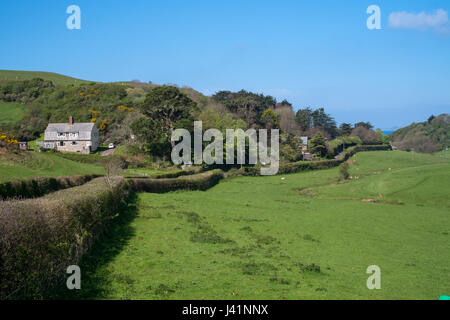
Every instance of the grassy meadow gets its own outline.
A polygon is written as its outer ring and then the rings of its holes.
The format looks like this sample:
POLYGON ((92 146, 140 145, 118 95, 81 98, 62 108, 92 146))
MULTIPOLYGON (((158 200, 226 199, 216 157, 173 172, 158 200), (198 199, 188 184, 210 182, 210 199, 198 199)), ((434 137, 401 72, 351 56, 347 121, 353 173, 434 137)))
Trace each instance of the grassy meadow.
POLYGON ((91 174, 104 174, 104 168, 97 165, 72 161, 51 153, 24 152, 17 154, 0 154, 0 181, 8 181, 14 179, 19 179, 40 176, 52 177, 57 176, 84 175, 91 174))
POLYGON ((19 104, 21 103, 7 102, 0 102, 0 125, 2 124, 6 124, 13 123, 21 119, 22 119, 23 116, 25 112, 25 105, 19 104))
POLYGON ((15 81, 30 80, 34 78, 40 78, 51 81, 57 85, 77 85, 88 82, 83 80, 55 73, 48 72, 32 71, 26 71, 4 70, 0 70, 0 81, 15 81))
POLYGON ((62 298, 91 299, 428 299, 437 300, 441 294, 450 294, 450 197, 450 160, 442 154, 429 155, 395 152, 363 152, 352 157, 350 169, 352 180, 340 183, 338 168, 280 176, 260 177, 241 177, 224 180, 208 191, 173 192, 164 194, 141 193, 125 214, 119 216, 82 262, 81 269, 83 273, 82 290, 75 292, 62 291, 62 298), (366 268, 371 265, 378 265, 381 269, 381 290, 368 290, 366 268))

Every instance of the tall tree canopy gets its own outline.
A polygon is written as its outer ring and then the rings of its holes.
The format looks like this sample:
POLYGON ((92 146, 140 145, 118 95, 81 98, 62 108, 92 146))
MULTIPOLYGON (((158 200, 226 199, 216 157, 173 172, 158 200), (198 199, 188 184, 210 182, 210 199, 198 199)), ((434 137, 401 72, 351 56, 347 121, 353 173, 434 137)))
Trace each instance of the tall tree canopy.
POLYGON ((262 94, 257 94, 243 90, 238 92, 220 91, 212 96, 213 100, 223 104, 231 112, 237 115, 237 116, 245 121, 248 127, 256 125, 260 126, 264 125, 261 122, 263 112, 270 108, 275 108, 276 100, 270 96, 265 96, 262 94))
POLYGON ((354 125, 354 128, 359 127, 363 127, 369 130, 372 130, 374 128, 373 125, 369 122, 359 122, 354 125))
POLYGON ((175 124, 182 119, 192 118, 192 113, 197 107, 196 103, 178 89, 178 88, 171 86, 163 86, 159 87, 156 87, 150 90, 140 108, 142 113, 154 121, 160 123, 162 129, 166 131, 171 131, 175 128, 175 124))
POLYGON ((296 120, 300 127, 303 131, 307 131, 312 128, 321 129, 327 133, 332 137, 335 137, 338 133, 337 126, 335 121, 330 115, 325 112, 324 108, 320 108, 313 110, 310 108, 303 109, 299 109, 296 115, 296 120))
POLYGON ((141 140, 145 142, 150 151, 155 151, 159 153, 166 154, 170 152, 170 145, 175 145, 171 140, 171 134, 174 129, 179 128, 192 129, 194 119, 193 114, 197 109, 197 104, 186 95, 181 92, 178 88, 171 86, 156 87, 150 90, 140 108, 141 111, 145 117, 136 121, 132 126, 133 131, 141 140))
POLYGON ((318 155, 321 157, 325 156, 327 153, 327 149, 325 140, 323 136, 320 132, 317 132, 309 141, 309 149, 311 153, 318 155))
POLYGON ((339 128, 340 130, 340 134, 344 136, 347 136, 351 134, 352 130, 352 125, 348 123, 342 123, 339 128))
POLYGON ((308 107, 308 108, 298 110, 296 114, 296 120, 300 127, 302 131, 305 131, 311 128, 313 124, 312 121, 312 114, 313 110, 312 109, 308 107))

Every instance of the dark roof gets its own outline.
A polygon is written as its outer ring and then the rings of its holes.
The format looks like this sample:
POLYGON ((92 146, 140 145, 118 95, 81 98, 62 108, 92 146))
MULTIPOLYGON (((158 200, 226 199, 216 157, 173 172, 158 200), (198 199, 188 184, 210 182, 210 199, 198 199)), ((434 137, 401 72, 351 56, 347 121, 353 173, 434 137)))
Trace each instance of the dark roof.
POLYGON ((92 131, 92 130, 95 125, 94 123, 73 123, 75 124, 71 125, 68 123, 49 123, 47 128, 46 131, 51 132, 69 132, 67 133, 74 132, 83 132, 88 131, 88 132, 92 131))

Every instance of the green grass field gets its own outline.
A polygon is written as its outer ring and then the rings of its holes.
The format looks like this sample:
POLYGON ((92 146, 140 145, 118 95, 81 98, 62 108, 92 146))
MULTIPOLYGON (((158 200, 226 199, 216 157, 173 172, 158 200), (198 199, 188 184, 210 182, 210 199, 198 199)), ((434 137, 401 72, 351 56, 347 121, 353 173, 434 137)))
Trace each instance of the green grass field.
POLYGON ((45 80, 49 80, 58 85, 68 85, 72 84, 75 85, 79 85, 83 83, 91 82, 55 73, 48 72, 28 71, 1 70, 0 71, 0 81, 29 80, 35 78, 41 78, 45 80))
POLYGON ((23 152, 18 155, 0 156, 0 181, 8 181, 14 179, 19 179, 37 176, 65 176, 91 174, 104 174, 104 168, 93 164, 86 164, 73 161, 63 158, 55 154, 47 153, 28 152, 24 153, 23 152))
POLYGON ((118 218, 82 262, 82 290, 63 294, 63 298, 102 299, 428 299, 437 300, 441 294, 450 294, 450 198, 450 161, 441 155, 423 155, 397 152, 364 152, 352 157, 351 174, 354 180, 338 182, 338 168, 282 176, 260 177, 243 177, 224 180, 208 191, 178 192, 163 194, 139 194, 136 204, 129 207, 129 211, 118 218), (381 290, 368 290, 366 268, 371 265, 378 265, 381 269, 381 290), (364 199, 375 199, 376 203, 360 201, 364 199))
POLYGON ((14 123, 22 119, 23 116, 25 112, 25 105, 24 105, 17 103, 12 103, 0 102, 0 125, 5 124, 14 123))

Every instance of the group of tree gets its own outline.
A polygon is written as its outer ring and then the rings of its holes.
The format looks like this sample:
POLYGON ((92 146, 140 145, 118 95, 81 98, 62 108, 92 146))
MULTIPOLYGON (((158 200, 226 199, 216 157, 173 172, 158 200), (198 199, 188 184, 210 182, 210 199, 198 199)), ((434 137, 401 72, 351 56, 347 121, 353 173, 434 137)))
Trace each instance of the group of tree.
POLYGON ((216 102, 223 104, 227 109, 227 110, 241 119, 247 124, 247 127, 264 127, 269 119, 269 125, 273 125, 273 119, 272 115, 263 118, 264 112, 269 109, 274 110, 277 102, 272 96, 266 96, 262 94, 257 94, 243 90, 237 92, 225 91, 220 91, 213 95, 212 99, 216 102))
POLYGON ((169 157, 173 144, 170 138, 173 130, 179 128, 193 130, 193 122, 200 119, 203 123, 203 131, 214 127, 225 133, 225 129, 279 129, 282 136, 280 148, 283 160, 296 161, 301 158, 301 136, 309 136, 311 144, 311 152, 321 156, 326 156, 329 141, 339 136, 358 137, 364 143, 376 143, 386 138, 381 134, 373 131, 373 126, 368 122, 360 122, 353 125, 344 123, 337 127, 336 122, 323 108, 304 108, 295 112, 291 103, 286 100, 279 102, 273 97, 242 90, 237 92, 220 91, 210 97, 204 96, 192 89, 166 85, 161 86, 139 83, 115 84, 83 83, 79 85, 55 85, 50 81, 39 79, 32 80, 0 82, 0 101, 21 103, 26 105, 24 118, 6 126, 7 131, 16 135, 20 140, 29 141, 40 136, 49 122, 66 122, 69 116, 74 116, 77 122, 95 122, 101 130, 101 143, 107 141, 117 143, 130 142, 132 134, 137 138, 133 143, 138 144, 140 150, 153 156, 165 158, 169 157))
POLYGON ((319 108, 314 110, 309 107, 302 109, 298 110, 296 114, 296 120, 302 131, 305 135, 311 136, 316 133, 320 130, 322 134, 326 135, 330 138, 336 137, 339 133, 335 120, 330 115, 325 112, 324 108, 319 108))
POLYGON ((442 150, 446 150, 450 145, 450 114, 442 114, 438 116, 431 115, 427 121, 412 124, 396 131, 391 135, 392 145, 401 150, 428 153, 430 153, 442 150))
POLYGON ((143 116, 134 122, 131 127, 134 133, 145 145, 145 149, 151 153, 158 156, 168 157, 174 144, 171 140, 172 131, 178 128, 183 128, 192 131, 193 129, 194 115, 198 110, 195 102, 177 88, 173 86, 161 86, 154 88, 148 92, 144 101, 140 106, 140 110, 143 116))

